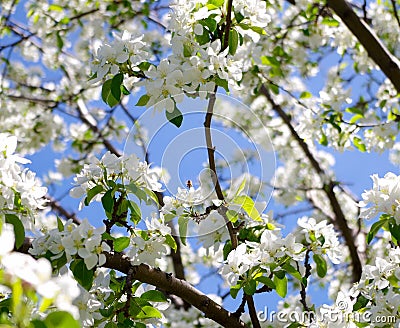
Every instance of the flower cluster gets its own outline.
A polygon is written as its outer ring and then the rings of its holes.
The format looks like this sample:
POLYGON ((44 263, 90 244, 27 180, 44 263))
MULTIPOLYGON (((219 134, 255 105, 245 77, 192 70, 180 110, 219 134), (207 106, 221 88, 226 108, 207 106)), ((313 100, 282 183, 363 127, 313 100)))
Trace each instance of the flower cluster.
POLYGON ((110 251, 109 245, 102 240, 102 235, 105 231, 105 227, 95 228, 89 224, 88 220, 84 219, 78 227, 70 220, 66 222, 62 230, 56 229, 51 230, 46 234, 35 239, 32 243, 32 248, 28 251, 35 256, 44 256, 48 250, 52 253, 52 259, 60 258, 65 253, 68 261, 77 256, 83 259, 88 269, 91 270, 96 266, 100 266, 104 264, 106 260, 105 255, 102 253, 110 251))
POLYGON ((314 254, 318 254, 321 255, 325 254, 328 256, 332 263, 336 264, 340 263, 342 259, 343 251, 342 247, 338 239, 338 235, 334 228, 332 224, 327 224, 326 220, 321 221, 317 223, 314 218, 302 217, 297 222, 299 227, 303 228, 302 232, 305 236, 306 240, 314 254))
POLYGON ((25 219, 34 213, 38 209, 43 209, 46 202, 44 197, 48 189, 41 186, 40 181, 35 177, 35 173, 27 169, 22 169, 21 164, 25 164, 30 163, 30 161, 15 154, 17 143, 17 138, 8 134, 0 133, 0 213, 11 213, 20 214, 22 221, 27 228, 32 228, 33 222, 25 219))
POLYGON ((383 178, 379 178, 377 174, 372 175, 373 185, 372 189, 365 191, 362 195, 363 201, 360 202, 360 206, 362 207, 360 217, 370 219, 375 217, 380 213, 384 213, 393 216, 395 219, 397 224, 400 224, 400 205, 399 201, 400 197, 400 177, 391 172, 387 172, 383 178), (367 208, 367 204, 372 204, 372 207, 367 208))
POLYGON ((162 218, 158 219, 156 213, 153 213, 151 220, 145 219, 147 230, 135 230, 130 237, 130 248, 125 252, 131 259, 131 263, 135 265, 141 263, 145 263, 149 265, 154 266, 170 252, 166 242, 166 236, 170 237, 171 229, 165 225, 162 218))
MULTIPOLYGON (((99 201, 104 194, 110 187, 110 181, 118 182, 120 181, 127 185, 132 184, 139 188, 146 188, 150 190, 161 191, 161 185, 158 181, 160 181, 159 170, 150 168, 150 165, 145 162, 141 162, 135 154, 118 157, 110 152, 106 152, 100 160, 94 158, 91 164, 85 164, 82 170, 74 179, 76 186, 70 191, 70 195, 75 198, 79 198, 86 195, 92 198, 85 204, 88 205, 92 199, 99 201), (100 188, 97 193, 92 196, 89 195, 89 191, 93 190, 93 188, 100 188)), ((81 209, 85 203, 85 199, 82 199, 80 206, 81 209)))
POLYGON ((238 281, 244 277, 246 272, 253 268, 258 267, 258 269, 267 274, 267 277, 271 272, 270 266, 273 266, 286 256, 288 256, 294 260, 303 260, 305 255, 305 247, 296 241, 294 234, 288 234, 284 239, 281 234, 281 229, 276 227, 274 230, 265 229, 262 233, 259 242, 252 242, 248 241, 239 245, 238 247, 230 252, 225 263, 221 269, 220 273, 228 284, 232 286, 236 285, 238 281))
POLYGON ((136 72, 140 71, 138 65, 149 60, 151 56, 150 52, 145 42, 143 42, 143 35, 133 35, 127 31, 124 31, 121 36, 115 33, 113 34, 114 40, 109 44, 104 44, 99 47, 95 53, 93 61, 91 63, 91 70, 95 77, 95 78, 91 80, 93 83, 101 80, 110 73, 110 74, 115 75, 120 71, 132 75, 136 72))
MULTIPOLYGON (((41 306, 40 311, 45 311, 52 303, 57 309, 69 312, 77 318, 79 317, 78 309, 73 305, 73 301, 81 294, 76 282, 70 275, 66 274, 53 277, 51 264, 47 259, 43 258, 36 260, 29 255, 13 252, 14 244, 14 236, 13 227, 8 224, 3 224, 0 234, 0 240, 2 241, 0 245, 0 287, 8 286, 7 288, 15 285, 22 281, 22 287, 24 291, 34 290, 40 297, 48 303, 45 307, 41 306)), ((13 298, 17 305, 21 300, 13 298)))

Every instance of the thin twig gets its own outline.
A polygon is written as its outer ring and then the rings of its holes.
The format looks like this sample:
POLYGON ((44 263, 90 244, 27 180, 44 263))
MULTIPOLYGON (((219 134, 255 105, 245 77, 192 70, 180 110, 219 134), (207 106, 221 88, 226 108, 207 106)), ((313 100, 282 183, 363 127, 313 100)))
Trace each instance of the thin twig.
POLYGON ((400 28, 400 19, 398 14, 395 0, 391 0, 391 2, 395 18, 400 28))
POLYGON ((324 191, 330 202, 331 208, 335 215, 335 222, 339 228, 349 250, 353 269, 353 281, 356 282, 361 278, 362 268, 360 257, 356 246, 354 242, 354 231, 349 227, 342 209, 335 194, 334 189, 337 183, 329 179, 309 149, 308 145, 306 143, 298 134, 292 125, 290 117, 287 115, 280 105, 275 102, 267 88, 263 84, 260 89, 260 93, 265 96, 272 106, 273 110, 279 115, 289 129, 293 138, 297 141, 302 150, 316 172, 321 177, 322 181, 326 181, 324 184, 324 191))

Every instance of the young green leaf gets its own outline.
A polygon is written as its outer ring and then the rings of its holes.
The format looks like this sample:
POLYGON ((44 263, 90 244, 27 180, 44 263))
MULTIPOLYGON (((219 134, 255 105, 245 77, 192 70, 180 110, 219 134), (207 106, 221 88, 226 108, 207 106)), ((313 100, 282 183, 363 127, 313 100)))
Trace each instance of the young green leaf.
POLYGON ((118 73, 112 78, 111 87, 111 93, 114 98, 119 101, 121 98, 121 87, 123 80, 123 75, 122 73, 118 73))
POLYGON ((145 106, 148 102, 150 99, 150 97, 146 94, 145 94, 141 96, 137 102, 135 106, 145 106))
POLYGON ((180 239, 183 244, 186 245, 186 238, 189 219, 181 216, 178 219, 178 223, 179 229, 180 239))
POLYGON ((149 290, 141 295, 140 298, 147 301, 154 302, 166 302, 167 300, 166 296, 161 292, 157 290, 149 290))
POLYGON ((386 218, 381 218, 380 220, 376 222, 372 225, 370 230, 367 236, 367 243, 369 244, 373 239, 379 230, 393 218, 389 217, 384 217, 386 218))
POLYGON ((96 186, 90 189, 87 193, 87 195, 84 201, 84 205, 87 206, 88 206, 91 200, 97 195, 104 190, 102 186, 98 185, 96 185, 96 186))
POLYGON ((166 241, 165 241, 169 247, 175 251, 177 250, 177 244, 175 240, 171 235, 167 234, 166 236, 165 234, 166 241))
POLYGON ((151 306, 145 306, 143 307, 142 307, 140 312, 136 315, 136 319, 157 318, 161 318, 162 316, 160 312, 155 308, 151 306))
POLYGON ((181 112, 177 107, 176 104, 173 111, 174 112, 171 112, 165 111, 166 116, 169 122, 170 122, 179 128, 181 125, 183 121, 183 116, 181 112))
POLYGON ((136 224, 138 224, 141 220, 141 211, 139 207, 135 202, 130 200, 129 202, 130 216, 130 220, 136 224))
POLYGON ((44 321, 46 327, 49 328, 80 328, 80 324, 73 317, 70 313, 63 311, 58 311, 48 314, 48 315, 44 321))
POLYGON ((105 211, 109 213, 112 213, 113 211, 114 203, 113 190, 111 189, 105 193, 101 199, 102 204, 105 211))
POLYGON ((248 295, 254 295, 256 291, 257 283, 255 280, 251 280, 247 282, 243 287, 244 292, 248 295))
POLYGON ((105 81, 102 87, 102 93, 101 93, 103 101, 111 107, 113 107, 118 104, 120 99, 116 99, 113 95, 111 91, 112 85, 112 79, 108 79, 110 80, 105 81))
POLYGON ((320 278, 326 277, 325 276, 327 272, 327 265, 326 261, 322 256, 318 254, 314 254, 313 257, 314 261, 316 264, 317 273, 320 278))
POLYGON ((229 43, 228 41, 229 47, 229 54, 234 55, 235 55, 239 43, 239 39, 238 32, 234 29, 233 29, 229 31, 229 43))
POLYGON ((5 222, 13 225, 13 227, 15 238, 15 245, 16 249, 20 248, 23 244, 25 239, 25 230, 23 225, 21 221, 16 215, 12 214, 5 214, 5 222))
POLYGON ((273 282, 274 282, 276 287, 275 289, 278 295, 282 297, 283 298, 286 296, 287 292, 287 279, 285 275, 284 274, 283 278, 280 278, 276 275, 274 275, 273 282))
POLYGON ((70 265, 70 268, 75 278, 82 287, 89 291, 92 286, 94 277, 94 270, 88 270, 84 261, 80 259, 75 259, 77 260, 72 261, 70 265))
POLYGON ((113 243, 114 247, 114 250, 117 252, 121 252, 126 248, 128 247, 130 242, 130 238, 128 237, 118 237, 120 238, 116 238, 113 243))
POLYGON ((64 231, 64 225, 61 219, 57 216, 57 227, 59 231, 60 232, 64 231))
POLYGON ((276 286, 274 282, 269 277, 263 276, 259 276, 261 277, 257 277, 255 280, 262 283, 263 284, 272 289, 276 289, 276 286))
POLYGON ((240 205, 243 209, 248 215, 249 217, 255 221, 262 221, 262 220, 258 211, 255 206, 254 201, 249 197, 245 195, 241 196, 238 196, 233 199, 233 203, 240 205))
POLYGON ((237 296, 241 288, 241 285, 239 284, 236 285, 231 287, 230 289, 230 293, 231 297, 235 299, 237 296))

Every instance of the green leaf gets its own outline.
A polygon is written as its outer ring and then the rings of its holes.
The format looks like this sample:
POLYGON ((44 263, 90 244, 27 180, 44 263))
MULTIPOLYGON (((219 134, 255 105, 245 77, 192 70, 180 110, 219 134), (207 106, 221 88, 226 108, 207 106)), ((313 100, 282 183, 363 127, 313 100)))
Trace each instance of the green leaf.
POLYGON ((181 216, 178 219, 178 223, 179 229, 180 239, 183 244, 186 245, 186 238, 189 219, 181 216))
POLYGON ((12 214, 5 214, 5 217, 6 223, 12 224, 13 226, 14 233, 15 237, 15 245, 16 249, 19 249, 23 244, 25 240, 25 232, 24 227, 21 221, 16 215, 12 214))
POLYGON ((307 99, 312 97, 312 94, 311 93, 307 91, 303 91, 300 95, 300 99, 307 99))
POLYGON ((62 37, 61 37, 59 32, 57 32, 56 35, 57 46, 60 51, 62 49, 64 45, 64 41, 63 41, 62 37))
POLYGON ((299 271, 289 263, 287 261, 282 267, 284 270, 292 276, 300 281, 302 280, 302 277, 299 271))
POLYGON ((145 306, 141 308, 141 312, 140 312, 136 315, 136 319, 156 318, 161 318, 162 316, 160 312, 158 310, 151 306, 145 306))
POLYGON ((324 17, 322 21, 322 24, 333 27, 337 27, 339 26, 339 22, 333 18, 326 16, 328 17, 324 17))
POLYGON ((224 79, 219 78, 217 75, 214 79, 215 82, 217 86, 219 86, 225 89, 226 92, 229 93, 229 90, 228 81, 224 79))
POLYGON ((120 88, 122 93, 125 95, 129 95, 130 93, 130 91, 124 86, 126 85, 121 84, 120 88))
POLYGON ((118 100, 118 102, 121 98, 121 87, 123 80, 123 75, 122 73, 118 73, 112 78, 111 87, 111 92, 114 98, 118 100))
POLYGON ((80 324, 74 319, 70 313, 63 311, 56 311, 58 312, 53 312, 48 315, 44 321, 44 324, 45 322, 47 328, 80 328, 80 324))
POLYGON ((224 4, 224 0, 210 0, 206 3, 209 4, 213 5, 217 7, 220 7, 224 4))
POLYGON ((51 4, 48 8, 49 11, 54 11, 61 12, 63 11, 63 7, 59 5, 55 4, 51 4))
POLYGON ((281 65, 280 63, 275 57, 271 56, 262 56, 261 59, 262 64, 265 65, 273 67, 280 67, 281 65))
MULTIPOLYGON (((47 328, 46 324, 43 322, 39 320, 35 319, 30 322, 29 328, 47 328)), ((10 326, 4 326, 4 327, 0 325, 1 328, 5 328, 10 326)))
POLYGON ((181 112, 177 107, 175 104, 173 112, 171 112, 165 111, 166 117, 168 120, 170 122, 179 128, 181 125, 183 121, 183 116, 181 112))
POLYGON ((364 113, 363 110, 357 107, 348 107, 350 108, 346 108, 346 112, 347 112, 360 115, 363 117, 364 113))
POLYGON ((355 304, 353 306, 353 311, 357 311, 363 308, 368 304, 369 300, 367 298, 360 294, 357 298, 357 300, 355 304))
POLYGON ((136 224, 138 224, 141 220, 141 211, 139 207, 134 201, 130 200, 129 202, 130 216, 130 220, 136 224))
POLYGON ((256 281, 260 282, 268 287, 272 289, 276 289, 276 286, 274 282, 269 277, 263 276, 261 276, 256 278, 256 281))
POLYGON ((64 225, 61 219, 57 216, 57 227, 59 231, 60 232, 64 231, 64 225))
POLYGON ((258 211, 255 206, 254 201, 249 197, 245 195, 241 196, 238 196, 234 198, 233 202, 236 204, 240 205, 243 209, 248 215, 249 217, 255 221, 262 221, 262 220, 258 211))
POLYGON ((140 298, 147 301, 156 302, 166 302, 167 300, 166 296, 161 292, 157 290, 149 290, 141 295, 140 298))
POLYGON ((365 145, 360 138, 356 137, 353 138, 353 143, 354 145, 359 151, 364 152, 366 151, 366 147, 365 145))
POLYGON ((137 187, 135 183, 130 183, 130 184, 125 186, 128 191, 129 191, 138 197, 139 200, 143 200, 145 201, 147 200, 147 196, 146 192, 142 189, 137 187))
POLYGON ((235 223, 237 221, 238 217, 238 213, 236 211, 232 210, 228 210, 226 213, 226 215, 229 221, 232 221, 230 222, 235 223))
POLYGON ((120 237, 115 239, 113 243, 114 247, 114 250, 117 252, 121 252, 126 248, 128 247, 130 242, 130 239, 131 238, 123 236, 125 237, 120 237))
POLYGON ((237 189, 233 198, 235 198, 243 191, 246 184, 246 177, 244 177, 243 180, 240 185, 238 189, 237 189))
POLYGON ((272 83, 268 83, 267 85, 270 90, 276 95, 278 95, 280 91, 278 86, 272 83))
POLYGON ((231 287, 230 290, 230 295, 233 296, 231 297, 235 299, 237 296, 241 288, 241 285, 239 284, 236 285, 231 287))
POLYGON ((261 35, 265 35, 267 34, 265 29, 257 26, 249 26, 250 29, 257 33, 261 35))
POLYGON ((84 205, 87 206, 88 206, 90 202, 93 198, 104 190, 102 186, 98 185, 96 185, 96 186, 90 189, 87 193, 87 195, 84 201, 84 205))
POLYGON ((234 29, 233 29, 229 31, 229 43, 228 41, 229 47, 229 54, 234 55, 235 55, 239 42, 238 32, 234 29))
POLYGON ((151 64, 152 63, 147 62, 143 62, 138 65, 138 66, 142 71, 146 71, 150 68, 151 64))
POLYGON ((102 87, 102 93, 101 93, 103 101, 111 107, 113 107, 118 104, 120 99, 116 99, 113 95, 111 90, 112 88, 112 79, 108 79, 110 80, 105 81, 102 87))
POLYGON ((355 115, 351 118, 349 122, 351 123, 355 123, 356 122, 365 116, 357 114, 355 115))
POLYGON ((226 260, 229 254, 232 250, 232 245, 231 240, 228 240, 225 244, 223 248, 223 259, 226 260))
POLYGON ((244 292, 248 295, 254 295, 256 291, 257 283, 255 280, 251 280, 247 282, 243 287, 244 292))
POLYGON ((200 20, 199 23, 204 26, 208 28, 211 33, 212 33, 216 30, 217 26, 217 24, 216 20, 210 17, 207 17, 207 18, 200 20))
POLYGON ((287 292, 287 279, 285 275, 284 274, 283 278, 280 278, 276 275, 274 275, 273 282, 275 283, 276 287, 275 289, 278 295, 283 298, 286 296, 287 292))
POLYGON ((203 34, 201 35, 195 35, 195 39, 200 45, 204 45, 210 42, 210 37, 209 32, 205 29, 203 29, 203 34))
POLYGON ((328 140, 326 135, 323 131, 322 134, 322 135, 319 141, 320 144, 324 146, 327 146, 328 144, 328 140))
MULTIPOLYGON (((386 218, 381 219, 373 224, 367 236, 367 243, 369 244, 375 236, 380 229, 392 219, 391 217, 384 217, 386 218)), ((382 218, 382 216, 380 217, 382 218)))
POLYGON ((167 234, 168 235, 165 235, 166 240, 165 241, 168 246, 175 251, 177 250, 177 244, 175 240, 171 235, 167 234))
POLYGON ((236 12, 235 10, 234 15, 237 22, 238 23, 240 23, 245 18, 240 12, 236 12))
POLYGON ((82 287, 89 291, 92 286, 94 277, 94 269, 88 270, 84 261, 85 260, 77 259, 73 261, 72 261, 70 265, 70 268, 75 278, 82 287))
POLYGON ((186 44, 186 42, 183 46, 183 51, 184 57, 190 57, 192 54, 193 49, 192 48, 190 44, 186 44))
POLYGON ((114 204, 113 190, 111 189, 110 189, 102 196, 101 200, 103 207, 106 212, 111 213, 113 212, 114 204))
POLYGON ((398 225, 393 222, 392 222, 390 223, 389 224, 389 230, 393 238, 396 240, 397 244, 399 244, 400 238, 400 225, 398 225))
POLYGON ((327 265, 326 261, 322 256, 318 254, 314 254, 313 257, 314 261, 316 264, 316 268, 318 276, 321 278, 325 277, 327 272, 327 265))

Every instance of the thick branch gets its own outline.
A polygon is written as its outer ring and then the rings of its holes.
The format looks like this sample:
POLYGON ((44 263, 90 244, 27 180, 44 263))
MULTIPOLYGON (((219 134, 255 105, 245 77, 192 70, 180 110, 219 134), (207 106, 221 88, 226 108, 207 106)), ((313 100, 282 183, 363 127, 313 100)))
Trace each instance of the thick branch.
MULTIPOLYGON (((353 269, 353 281, 359 281, 362 271, 362 267, 359 254, 353 238, 353 232, 348 225, 344 214, 334 192, 335 183, 333 181, 329 181, 324 184, 324 191, 329 200, 333 212, 335 216, 335 222, 341 231, 341 233, 345 240, 347 246, 348 246, 351 258, 353 269)), ((314 169, 321 177, 323 181, 326 181, 327 176, 315 158, 310 151, 306 143, 298 134, 291 123, 291 119, 284 111, 279 104, 275 102, 267 88, 263 84, 260 89, 260 93, 265 96, 272 106, 274 111, 279 115, 291 132, 293 138, 296 140, 314 169)))
MULTIPOLYGON (((192 286, 184 280, 178 279, 170 274, 144 264, 136 265, 131 265, 130 260, 127 256, 121 253, 104 253, 106 256, 106 262, 104 267, 116 270, 130 276, 133 279, 150 284, 170 294, 178 296, 204 313, 205 317, 210 318, 224 327, 235 328, 240 328, 247 327, 246 324, 232 314, 221 306, 216 303, 204 294, 192 286)), ((31 246, 31 239, 26 237, 24 244, 17 250, 26 254, 31 246)))
POLYGON ((370 58, 379 66, 382 71, 391 82, 400 94, 400 63, 386 48, 376 35, 364 21, 360 19, 350 6, 345 0, 327 0, 327 4, 341 19, 366 50, 370 58))

